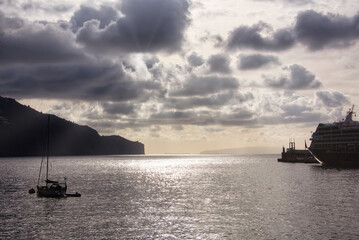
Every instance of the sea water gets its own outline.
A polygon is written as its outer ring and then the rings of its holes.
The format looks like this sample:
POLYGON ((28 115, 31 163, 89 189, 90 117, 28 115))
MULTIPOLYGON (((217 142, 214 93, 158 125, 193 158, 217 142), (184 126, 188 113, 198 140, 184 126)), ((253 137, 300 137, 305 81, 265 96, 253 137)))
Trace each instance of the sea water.
POLYGON ((67 175, 68 193, 79 192, 83 195, 79 198, 70 197, 59 199, 42 198, 28 192, 29 188, 36 187, 41 158, 0 158, 0 239, 359 239, 359 169, 340 169, 324 168, 317 164, 304 164, 278 163, 276 155, 241 156, 231 155, 145 155, 138 156, 53 157, 49 166, 50 178, 55 180, 67 175))

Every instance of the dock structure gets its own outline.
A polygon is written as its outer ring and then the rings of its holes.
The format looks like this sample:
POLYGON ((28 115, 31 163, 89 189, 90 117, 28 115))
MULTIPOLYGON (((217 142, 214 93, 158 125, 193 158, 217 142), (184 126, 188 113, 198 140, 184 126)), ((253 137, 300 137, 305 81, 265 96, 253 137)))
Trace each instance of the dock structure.
POLYGON ((301 163, 318 163, 310 153, 308 150, 297 150, 295 147, 295 139, 293 138, 294 139, 289 139, 289 148, 285 149, 284 145, 283 148, 281 155, 281 158, 278 159, 278 162, 282 162, 301 163))

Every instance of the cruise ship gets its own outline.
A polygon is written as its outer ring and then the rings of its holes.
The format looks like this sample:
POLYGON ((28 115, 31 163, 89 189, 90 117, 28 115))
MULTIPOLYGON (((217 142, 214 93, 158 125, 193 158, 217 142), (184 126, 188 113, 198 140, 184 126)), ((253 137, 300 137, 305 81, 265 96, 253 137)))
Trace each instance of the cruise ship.
POLYGON ((339 122, 329 123, 319 123, 316 131, 312 134, 310 147, 308 149, 315 158, 318 161, 324 165, 344 167, 351 167, 352 166, 359 167, 359 122, 352 119, 354 112, 354 104, 353 107, 348 111, 345 119, 339 122))

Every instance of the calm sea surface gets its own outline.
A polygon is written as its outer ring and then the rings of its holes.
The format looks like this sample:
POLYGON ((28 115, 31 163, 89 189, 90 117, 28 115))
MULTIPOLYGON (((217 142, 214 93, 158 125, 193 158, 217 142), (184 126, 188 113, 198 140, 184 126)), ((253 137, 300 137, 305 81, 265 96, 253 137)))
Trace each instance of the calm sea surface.
POLYGON ((52 178, 57 179, 67 176, 68 193, 80 192, 83 196, 79 198, 47 199, 28 194, 29 189, 36 186, 41 158, 0 158, 0 239, 359 239, 359 169, 329 169, 313 164, 301 164, 277 163, 275 155, 247 156, 223 155, 147 155, 138 156, 54 157, 50 167, 52 178))

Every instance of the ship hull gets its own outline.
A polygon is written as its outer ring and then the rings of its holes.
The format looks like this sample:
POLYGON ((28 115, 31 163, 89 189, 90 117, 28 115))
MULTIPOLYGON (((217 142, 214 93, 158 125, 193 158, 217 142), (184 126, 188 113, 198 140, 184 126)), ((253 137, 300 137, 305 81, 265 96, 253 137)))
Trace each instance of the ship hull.
POLYGON ((349 167, 359 167, 359 152, 335 152, 325 149, 309 149, 310 151, 316 159, 324 165, 328 166, 349 167))

